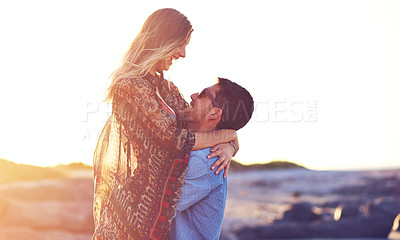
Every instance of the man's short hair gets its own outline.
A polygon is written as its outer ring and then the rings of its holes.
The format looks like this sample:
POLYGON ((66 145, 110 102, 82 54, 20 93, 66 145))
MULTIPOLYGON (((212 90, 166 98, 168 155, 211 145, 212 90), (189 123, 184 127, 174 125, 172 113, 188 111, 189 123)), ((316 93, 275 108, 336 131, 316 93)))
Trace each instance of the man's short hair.
POLYGON ((216 92, 216 100, 222 108, 222 116, 220 121, 215 128, 220 129, 231 129, 238 130, 247 124, 251 117, 254 110, 254 102, 252 97, 248 91, 244 88, 237 84, 227 79, 222 78, 218 78, 218 84, 220 87, 219 91, 216 92))

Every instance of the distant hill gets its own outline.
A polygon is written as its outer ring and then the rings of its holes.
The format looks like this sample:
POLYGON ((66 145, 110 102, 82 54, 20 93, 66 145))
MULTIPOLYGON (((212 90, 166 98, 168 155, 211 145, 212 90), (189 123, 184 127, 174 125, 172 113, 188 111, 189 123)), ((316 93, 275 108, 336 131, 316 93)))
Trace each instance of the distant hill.
POLYGON ((20 181, 34 181, 46 179, 54 179, 65 178, 70 170, 90 169, 91 167, 82 163, 72 163, 68 165, 59 165, 55 167, 41 167, 29 165, 21 164, 17 164, 8 160, 0 159, 0 184, 13 182, 20 181))
MULTIPOLYGON (((0 159, 0 184, 1 184, 19 181, 34 181, 46 179, 54 179, 67 178, 69 171, 80 170, 89 170, 93 167, 82 163, 73 163, 66 165, 58 165, 54 167, 41 167, 29 165, 21 164, 17 164, 8 160, 0 159)), ((253 170, 278 169, 285 169, 304 168, 304 167, 291 162, 283 161, 275 161, 265 164, 261 164, 243 165, 233 159, 230 166, 230 170, 236 171, 253 170)))
POLYGON ((67 170, 87 170, 92 169, 92 167, 86 164, 79 162, 77 163, 71 163, 67 165, 60 164, 53 168, 56 168, 54 169, 67 170))
POLYGON ((273 161, 268 163, 262 164, 258 164, 244 165, 234 160, 233 159, 230 166, 230 170, 238 171, 249 170, 257 170, 276 169, 295 169, 293 168, 305 169, 305 167, 296 164, 291 162, 285 161, 273 161))

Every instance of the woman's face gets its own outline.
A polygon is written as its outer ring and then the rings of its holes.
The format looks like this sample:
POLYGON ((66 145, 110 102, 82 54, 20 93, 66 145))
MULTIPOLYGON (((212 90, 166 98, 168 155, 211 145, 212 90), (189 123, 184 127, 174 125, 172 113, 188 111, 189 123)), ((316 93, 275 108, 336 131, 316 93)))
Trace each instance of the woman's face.
POLYGON ((159 61, 157 65, 158 65, 157 71, 165 71, 169 70, 169 69, 172 64, 174 60, 178 60, 179 58, 183 58, 187 55, 186 54, 185 50, 186 46, 183 47, 178 49, 169 57, 159 61))
POLYGON ((186 55, 186 47, 190 40, 190 35, 187 41, 184 45, 183 47, 177 48, 171 56, 159 61, 157 64, 157 69, 159 72, 162 71, 168 71, 174 60, 176 61, 177 60, 180 58, 184 58, 186 55))

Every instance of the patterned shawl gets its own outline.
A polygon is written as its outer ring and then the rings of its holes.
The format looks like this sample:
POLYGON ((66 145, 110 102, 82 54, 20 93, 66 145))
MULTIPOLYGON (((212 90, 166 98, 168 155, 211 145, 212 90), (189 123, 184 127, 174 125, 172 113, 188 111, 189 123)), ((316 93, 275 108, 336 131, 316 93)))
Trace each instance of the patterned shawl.
POLYGON ((174 214, 180 195, 186 171, 188 155, 194 144, 194 134, 187 129, 178 129, 175 112, 188 106, 177 89, 173 84, 149 75, 145 77, 125 80, 119 87, 114 96, 112 113, 104 127, 99 138, 94 155, 94 170, 95 192, 93 210, 94 214, 95 228, 93 239, 119 239, 123 240, 138 239, 169 239, 169 226, 174 214))

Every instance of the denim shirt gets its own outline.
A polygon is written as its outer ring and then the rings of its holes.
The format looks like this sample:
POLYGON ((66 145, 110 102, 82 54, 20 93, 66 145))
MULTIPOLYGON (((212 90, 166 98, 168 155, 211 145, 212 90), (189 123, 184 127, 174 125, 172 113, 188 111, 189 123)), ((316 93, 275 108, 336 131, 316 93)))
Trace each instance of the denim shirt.
POLYGON ((210 154, 211 147, 200 150, 191 152, 190 154, 187 172, 183 187, 181 196, 173 219, 171 225, 171 239, 181 240, 214 239, 219 239, 224 215, 227 192, 227 180, 223 178, 224 169, 217 175, 210 169, 213 164, 218 158, 207 159, 207 155, 210 154))

